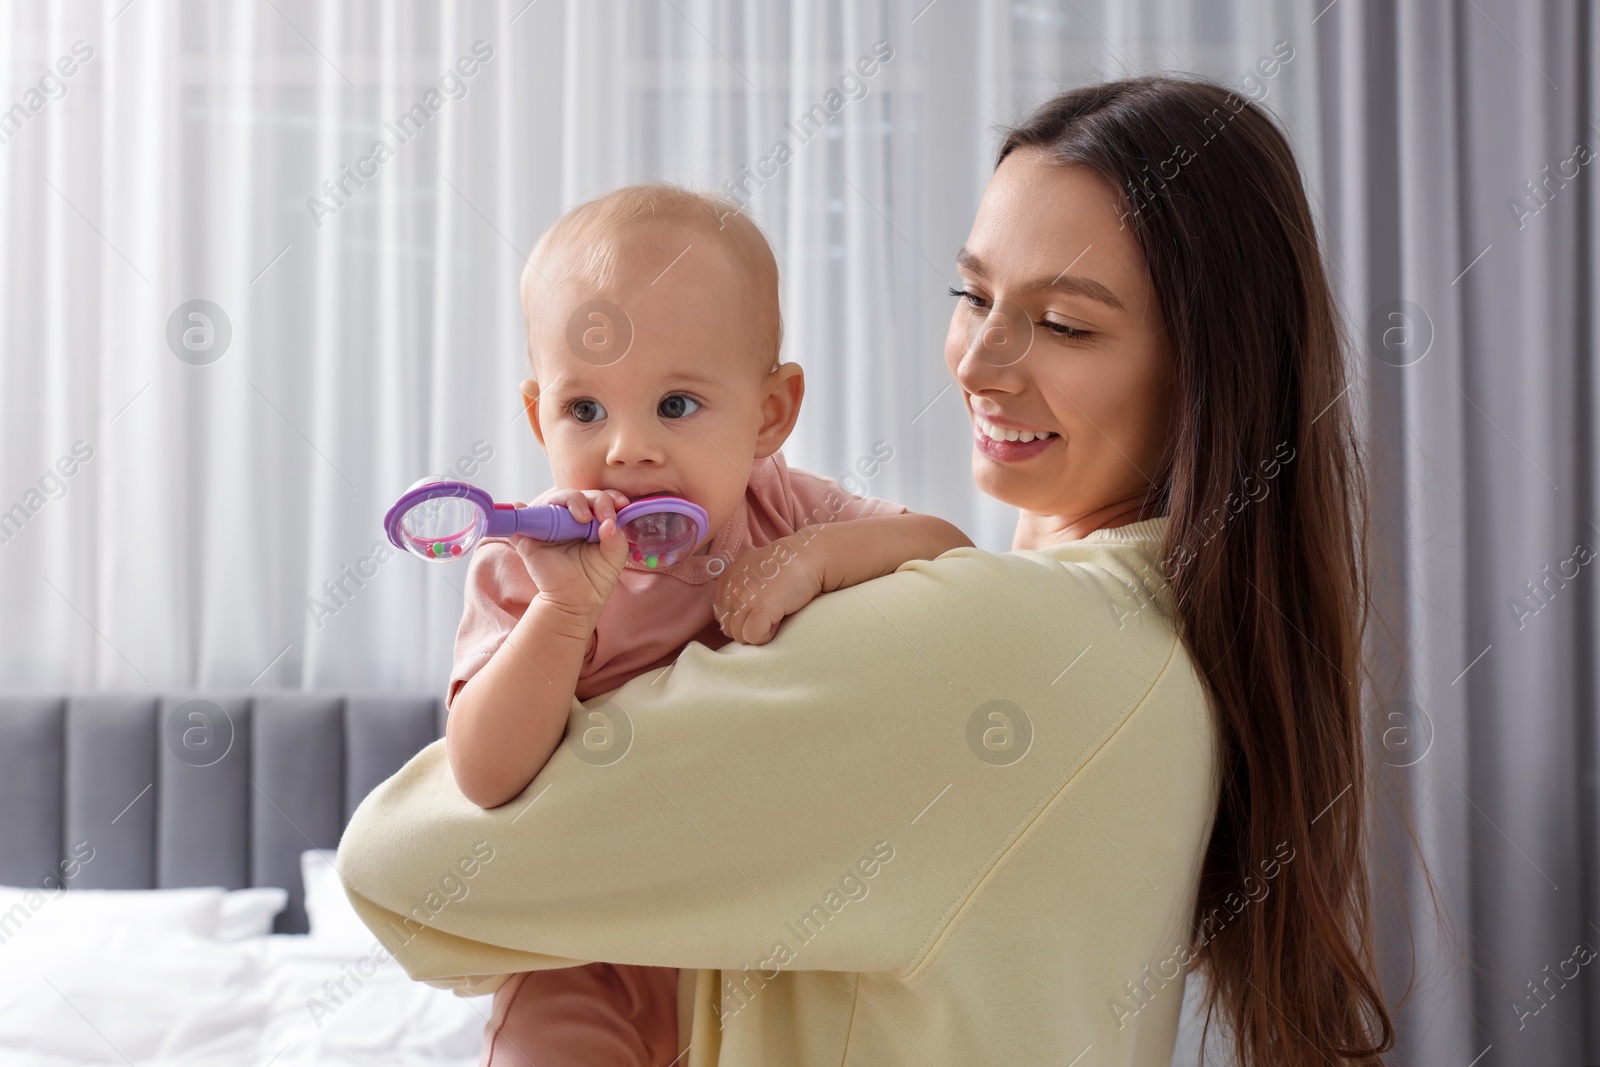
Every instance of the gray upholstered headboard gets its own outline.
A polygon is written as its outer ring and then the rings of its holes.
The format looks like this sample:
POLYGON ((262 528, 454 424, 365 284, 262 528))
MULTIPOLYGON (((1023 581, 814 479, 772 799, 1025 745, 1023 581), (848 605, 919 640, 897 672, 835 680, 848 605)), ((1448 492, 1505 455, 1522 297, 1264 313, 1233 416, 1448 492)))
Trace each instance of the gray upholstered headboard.
POLYGON ((69 888, 137 888, 282 886, 290 892, 288 907, 276 923, 278 933, 306 931, 298 857, 307 848, 334 848, 354 808, 367 793, 442 732, 443 704, 435 697, 266 693, 242 695, 0 695, 0 884, 19 886, 57 885, 66 862, 69 888))

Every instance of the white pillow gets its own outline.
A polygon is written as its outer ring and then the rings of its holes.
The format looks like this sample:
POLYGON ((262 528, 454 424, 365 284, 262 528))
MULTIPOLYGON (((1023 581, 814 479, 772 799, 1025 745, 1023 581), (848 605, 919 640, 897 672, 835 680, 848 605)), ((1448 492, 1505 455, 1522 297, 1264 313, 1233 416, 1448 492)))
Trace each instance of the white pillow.
POLYGON ((288 891, 280 887, 254 887, 226 892, 221 902, 218 926, 215 935, 218 940, 229 941, 271 934, 275 918, 287 905, 288 891))
POLYGON ((301 855, 301 866, 304 891, 304 905, 308 920, 310 936, 319 939, 336 939, 340 941, 359 941, 368 945, 377 939, 352 908, 334 864, 336 850, 332 849, 305 850, 301 855))
POLYGON ((71 888, 51 890, 23 887, 0 886, 0 944, 17 935, 73 939, 102 938, 131 927, 158 933, 179 933, 212 940, 217 934, 224 891, 220 886, 150 890, 124 890, 71 888))

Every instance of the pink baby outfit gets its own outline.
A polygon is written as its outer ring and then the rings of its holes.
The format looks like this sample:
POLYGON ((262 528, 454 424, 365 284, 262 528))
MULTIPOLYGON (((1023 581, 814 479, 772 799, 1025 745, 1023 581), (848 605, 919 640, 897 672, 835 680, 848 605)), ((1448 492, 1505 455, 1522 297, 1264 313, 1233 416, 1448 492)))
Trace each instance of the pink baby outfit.
MULTIPOLYGON (((705 552, 654 570, 629 560, 603 612, 585 658, 575 693, 583 701, 609 691, 637 676, 670 664, 690 640, 717 649, 728 642, 711 613, 717 576, 744 552, 767 545, 808 525, 904 513, 904 506, 850 494, 833 480, 788 467, 780 453, 755 462, 742 506, 716 534, 705 552)), ((598 962, 579 967, 529 972, 513 976, 496 992, 479 1067, 561 1067, 592 1064, 670 1065, 679 1055, 677 969, 598 962)), ((494 537, 479 543, 469 565, 464 605, 446 697, 447 704, 504 642, 537 591, 512 543, 494 537)))

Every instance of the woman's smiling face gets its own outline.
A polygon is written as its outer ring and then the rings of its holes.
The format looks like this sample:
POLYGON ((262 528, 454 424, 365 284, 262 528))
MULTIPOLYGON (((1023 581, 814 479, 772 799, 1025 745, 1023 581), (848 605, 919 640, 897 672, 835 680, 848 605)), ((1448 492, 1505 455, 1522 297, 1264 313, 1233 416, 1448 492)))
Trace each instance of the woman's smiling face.
POLYGON ((1096 529, 1150 517, 1139 509, 1160 466, 1170 427, 1172 364, 1160 307, 1136 236, 1120 216, 1124 203, 1110 183, 1085 167, 1055 163, 1038 148, 1019 148, 1007 156, 993 174, 957 263, 962 282, 946 341, 946 361, 962 390, 974 429, 973 478, 986 494, 1022 509, 1014 547, 1031 548, 1073 539, 1096 529))

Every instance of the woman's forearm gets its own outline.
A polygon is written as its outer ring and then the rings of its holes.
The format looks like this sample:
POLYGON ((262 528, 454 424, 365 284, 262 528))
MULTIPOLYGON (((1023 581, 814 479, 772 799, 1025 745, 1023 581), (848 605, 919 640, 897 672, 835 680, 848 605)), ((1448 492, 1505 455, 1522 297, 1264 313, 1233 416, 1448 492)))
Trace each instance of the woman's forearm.
POLYGON ((497 807, 518 795, 539 772, 560 743, 566 728, 573 696, 594 627, 536 596, 498 651, 454 696, 446 725, 446 747, 451 769, 462 794, 482 808, 497 807))

